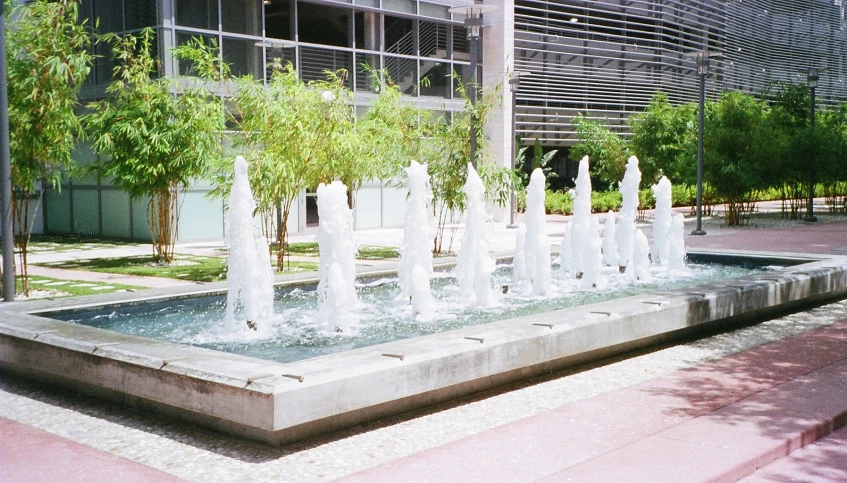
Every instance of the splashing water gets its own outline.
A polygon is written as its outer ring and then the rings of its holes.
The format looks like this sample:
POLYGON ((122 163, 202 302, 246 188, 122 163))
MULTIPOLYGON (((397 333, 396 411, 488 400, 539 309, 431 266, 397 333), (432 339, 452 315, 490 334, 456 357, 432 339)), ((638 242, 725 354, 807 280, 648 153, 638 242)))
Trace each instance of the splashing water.
POLYGON ((635 224, 639 202, 639 186, 641 179, 641 173, 638 167, 638 158, 632 155, 627 163, 623 180, 619 184, 619 190, 622 196, 622 205, 616 230, 619 267, 627 267, 633 258, 636 228, 635 224))
POLYGON ((230 192, 227 216, 227 234, 226 239, 230 249, 227 265, 227 296, 225 322, 225 331, 238 333, 252 330, 262 335, 268 335, 274 314, 273 306, 274 296, 273 280, 274 278, 267 241, 259 233, 253 224, 255 205, 248 177, 248 164, 242 156, 238 156, 235 161, 234 170, 234 181, 230 192))
POLYGON ((412 160, 409 167, 405 169, 408 178, 409 194, 405 216, 403 241, 400 250, 400 258, 398 268, 398 275, 401 292, 399 298, 403 300, 411 299, 414 313, 425 313, 431 305, 431 293, 429 279, 433 272, 431 244, 436 232, 436 224, 431 205, 433 199, 427 167, 412 160))
POLYGON ((601 239, 599 235, 599 223, 597 218, 592 217, 590 220, 588 234, 583 252, 583 265, 582 288, 601 288, 605 285, 603 282, 601 273, 603 269, 601 239))
POLYGON ((615 266, 618 259, 618 249, 616 243, 616 229, 615 225, 616 221, 614 212, 609 210, 604 224, 604 228, 602 246, 603 262, 605 266, 615 266))
POLYGON ((655 212, 653 226, 653 245, 651 251, 651 260, 654 265, 668 265, 669 257, 669 250, 672 209, 672 190, 671 183, 664 175, 656 185, 652 186, 653 195, 656 201, 655 212))
POLYGON ((519 226, 517 230, 515 250, 513 261, 512 284, 516 286, 523 284, 527 280, 526 259, 525 255, 526 233, 526 226, 519 226))
POLYGON ((526 199, 526 234, 524 251, 526 276, 531 284, 533 295, 548 295, 551 290, 551 272, 550 243, 546 232, 545 193, 545 176, 540 168, 536 168, 531 176, 526 199))
POLYGON ((321 183, 317 190, 317 201, 319 216, 318 244, 320 253, 318 293, 322 318, 331 330, 348 331, 351 325, 350 311, 357 303, 358 299, 355 287, 356 270, 355 265, 356 248, 353 239, 353 214, 347 203, 347 187, 341 182, 337 180, 328 185, 321 183))
POLYGON ((591 194, 592 190, 589 171, 589 161, 586 155, 579 163, 578 175, 575 181, 576 186, 572 194, 573 200, 573 216, 571 220, 570 245, 568 252, 569 258, 567 264, 571 279, 581 277, 584 271, 584 265, 583 254, 588 241, 591 219, 591 194))
POLYGON ((669 233, 669 249, 668 270, 674 272, 681 272, 686 270, 685 261, 686 251, 684 241, 684 216, 681 214, 677 214, 672 218, 669 233))
POLYGON ((633 251, 633 258, 630 265, 634 270, 627 269, 627 273, 642 281, 649 280, 650 276, 649 268, 650 264, 649 256, 650 248, 647 238, 641 230, 637 229, 635 233, 635 241, 633 251))
POLYGON ((473 166, 469 163, 466 183, 463 190, 467 197, 466 224, 465 232, 461 241, 461 250, 458 256, 458 262, 455 268, 455 275, 459 282, 460 292, 463 298, 481 306, 485 306, 492 302, 491 287, 491 275, 495 269, 495 261, 489 252, 488 229, 488 218, 484 201, 485 187, 473 166))
POLYGON ((560 243, 560 271, 562 276, 566 278, 568 277, 571 270, 570 262, 571 258, 570 248, 571 244, 571 232, 572 224, 568 223, 565 227, 562 239, 560 243))

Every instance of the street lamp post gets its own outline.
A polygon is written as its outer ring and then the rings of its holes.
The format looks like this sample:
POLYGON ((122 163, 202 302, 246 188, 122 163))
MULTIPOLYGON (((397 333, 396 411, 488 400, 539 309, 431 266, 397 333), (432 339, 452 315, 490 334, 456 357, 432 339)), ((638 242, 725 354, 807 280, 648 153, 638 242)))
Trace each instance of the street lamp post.
MULTIPOLYGON (((480 38, 482 29, 486 27, 483 23, 482 14, 496 10, 497 6, 492 5, 475 4, 471 5, 454 7, 449 9, 450 12, 465 15, 464 25, 467 30, 467 38, 469 42, 471 77, 471 85, 468 93, 471 106, 475 108, 477 100, 478 80, 477 82, 478 59, 478 42, 480 38)), ((470 132, 470 157, 473 167, 477 168, 477 125, 475 111, 471 113, 470 132)))
POLYGON ((705 235, 706 233, 702 228, 702 204, 703 182, 704 129, 705 91, 705 80, 709 72, 710 65, 708 52, 705 51, 697 53, 696 60, 697 73, 699 77, 699 101, 698 124, 697 172, 696 207, 696 216, 697 222, 695 230, 690 233, 693 235, 705 235))
POLYGON ((0 1, 0 220, 2 236, 3 274, 3 301, 10 302, 14 300, 15 292, 14 243, 13 236, 12 203, 10 145, 8 117, 8 102, 6 57, 4 3, 0 1))
MULTIPOLYGON (((819 78, 819 70, 814 68, 809 68, 807 72, 807 84, 810 91, 810 117, 809 124, 812 131, 815 127, 816 93, 816 89, 819 78)), ((814 214, 814 162, 811 155, 808 158, 808 198, 807 213, 803 220, 807 222, 816 222, 817 218, 814 214)))
MULTIPOLYGON (((512 137, 511 148, 511 167, 513 177, 516 166, 517 137, 516 132, 516 99, 520 84, 521 77, 529 75, 529 72, 514 72, 512 76, 508 81, 510 86, 512 106, 511 113, 511 133, 512 137)), ((512 181, 511 194, 510 221, 507 227, 513 229, 519 226, 515 223, 516 209, 516 191, 513 179, 512 181)))

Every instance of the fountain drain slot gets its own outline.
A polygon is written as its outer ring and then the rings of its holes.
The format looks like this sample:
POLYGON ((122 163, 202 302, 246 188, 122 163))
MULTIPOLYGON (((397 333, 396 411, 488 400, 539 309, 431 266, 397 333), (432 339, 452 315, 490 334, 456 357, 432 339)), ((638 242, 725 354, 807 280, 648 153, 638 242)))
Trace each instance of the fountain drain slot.
POLYGON ((161 370, 162 369, 169 364, 173 362, 184 360, 188 359, 188 357, 179 357, 175 358, 166 360, 163 360, 163 362, 159 369, 161 370))
POLYGON ((284 377, 297 380, 297 381, 302 383, 306 377, 297 375, 289 374, 282 374, 282 377, 284 377))
POLYGON ((655 305, 661 306, 667 302, 661 301, 644 301, 641 303, 655 305))
POLYGON ((538 323, 533 323, 532 325, 543 327, 545 327, 550 329, 554 328, 552 324, 538 323))
POLYGON ((264 374, 259 376, 249 377, 247 379, 247 386, 251 385, 251 384, 257 380, 275 376, 275 374, 264 374))
POLYGON ((703 298, 707 297, 707 294, 705 293, 698 293, 690 292, 692 293, 687 293, 687 295, 696 296, 705 297, 703 298))
POLYGON ((484 343, 484 338, 472 337, 464 337, 464 339, 475 341, 476 341, 480 343, 484 343))
POLYGON ((589 313, 594 314, 607 316, 611 316, 612 313, 611 312, 599 311, 592 311, 589 313))
POLYGON ((46 334, 55 333, 60 331, 57 330, 49 330, 45 331, 37 332, 33 340, 37 339, 40 336, 46 334))
POLYGON ((108 343, 96 344, 93 349, 92 352, 93 353, 100 349, 104 347, 112 346, 122 344, 119 342, 111 342, 113 343, 108 343))
POLYGON ((398 359, 402 361, 403 361, 405 357, 404 355, 396 354, 383 353, 382 356, 394 358, 398 359))

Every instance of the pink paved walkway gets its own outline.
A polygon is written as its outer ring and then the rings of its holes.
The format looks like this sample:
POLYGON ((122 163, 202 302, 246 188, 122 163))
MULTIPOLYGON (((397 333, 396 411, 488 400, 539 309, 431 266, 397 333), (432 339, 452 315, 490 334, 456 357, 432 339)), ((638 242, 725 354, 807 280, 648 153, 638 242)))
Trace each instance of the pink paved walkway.
POLYGON ((822 483, 847 482, 847 428, 843 428, 813 444, 798 450, 790 455, 762 468, 751 475, 741 480, 740 483, 783 483, 791 481, 810 483, 822 483))
POLYGON ((613 392, 584 400, 379 466, 340 480, 351 482, 535 481, 616 482, 674 482, 735 481, 847 424, 847 320, 826 327, 613 392))
POLYGON ((729 248, 743 250, 756 250, 805 253, 828 253, 847 254, 847 222, 830 222, 832 223, 812 224, 774 229, 730 228, 709 229, 706 236, 686 236, 686 246, 693 248, 729 248))
POLYGON ((97 450, 38 429, 4 418, 0 418, 0 480, 4 483, 30 482, 47 483, 83 483, 104 482, 143 483, 147 482, 166 483, 183 481, 173 476, 135 462, 97 450))

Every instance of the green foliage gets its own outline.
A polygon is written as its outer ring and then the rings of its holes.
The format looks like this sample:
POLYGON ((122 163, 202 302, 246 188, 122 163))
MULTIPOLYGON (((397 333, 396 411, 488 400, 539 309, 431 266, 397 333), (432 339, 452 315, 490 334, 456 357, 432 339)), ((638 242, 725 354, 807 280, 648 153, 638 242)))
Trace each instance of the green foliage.
POLYGON ((178 214, 176 192, 207 172, 208 161, 221 155, 220 134, 224 127, 221 103, 209 90, 195 82, 183 82, 169 78, 154 78, 158 63, 153 55, 154 32, 147 28, 137 35, 128 35, 122 38, 110 33, 102 40, 111 43, 116 64, 113 81, 107 89, 108 98, 88 105, 92 113, 85 118, 87 129, 92 133, 95 150, 100 161, 98 168, 101 175, 113 178, 115 184, 124 190, 133 198, 149 198, 148 211, 156 260, 172 261, 178 214))
MULTIPOLYGON (((233 118, 240 130, 233 136, 233 146, 243 152, 251 166, 249 173, 258 212, 272 220, 277 206, 282 206, 282 223, 277 232, 278 246, 284 246, 287 239, 287 223, 291 208, 297 200, 302 190, 316 187, 320 182, 330 182, 337 176, 353 191, 374 172, 363 164, 356 165, 360 149, 353 131, 353 112, 350 106, 351 93, 343 87, 343 72, 330 74, 326 80, 309 83, 302 82, 290 64, 275 69, 266 86, 247 76, 237 79, 235 92, 231 100, 233 106, 233 118)), ((283 270, 284 252, 278 252, 277 269, 283 270)), ((223 194, 227 193, 230 180, 218 183, 223 194)), ((232 170, 228 166, 220 171, 228 178, 232 170)))
POLYGON ((591 200, 591 209, 593 213, 604 213, 610 210, 617 211, 620 209, 622 202, 622 196, 619 191, 592 191, 591 200))
POLYGON ((5 10, 7 25, 6 47, 9 129, 14 215, 18 228, 17 243, 21 250, 21 270, 24 293, 29 291, 27 272, 27 246, 32 226, 26 221, 35 218, 29 211, 30 203, 26 201, 35 191, 37 182, 45 180, 56 186, 60 184, 62 172, 68 169, 72 161, 72 150, 82 129, 75 111, 78 105, 78 93, 90 70, 92 57, 89 51, 91 41, 84 23, 79 22, 77 1, 69 0, 37 0, 26 6, 14 6, 18 2, 6 2, 5 10))
POLYGON ((696 183, 697 110, 696 104, 687 104, 677 107, 672 106, 664 93, 656 93, 646 110, 629 118, 629 124, 632 134, 630 145, 633 152, 638 158, 643 181, 654 185, 664 174, 675 183, 696 183))
POLYGON ((499 102, 496 88, 483 90, 475 105, 471 103, 464 86, 459 82, 459 92, 464 101, 464 112, 454 114, 452 121, 434 121, 429 129, 428 148, 422 158, 428 165, 434 199, 433 204, 437 221, 437 233, 434 243, 434 253, 440 253, 444 250, 450 251, 455 233, 455 229, 450 231, 448 243, 444 246, 446 228, 465 208, 465 196, 462 191, 467 177, 467 166, 471 162, 469 136, 472 118, 476 120, 478 146, 477 150, 479 175, 485 184, 490 199, 501 205, 506 203, 510 195, 512 176, 511 170, 485 161, 483 157, 488 143, 482 131, 491 109, 499 102))
POLYGON ((571 196, 568 192, 555 192, 547 191, 545 199, 545 210, 547 214, 557 214, 570 215, 573 211, 573 200, 571 196))
POLYGON ((574 118, 575 127, 580 143, 573 147, 570 152, 570 159, 577 161, 587 155, 590 161, 590 171, 593 179, 600 184, 608 184, 609 188, 615 183, 621 180, 625 171, 625 163, 629 156, 629 149, 625 141, 600 121, 590 119, 581 113, 574 118))

